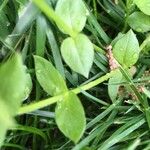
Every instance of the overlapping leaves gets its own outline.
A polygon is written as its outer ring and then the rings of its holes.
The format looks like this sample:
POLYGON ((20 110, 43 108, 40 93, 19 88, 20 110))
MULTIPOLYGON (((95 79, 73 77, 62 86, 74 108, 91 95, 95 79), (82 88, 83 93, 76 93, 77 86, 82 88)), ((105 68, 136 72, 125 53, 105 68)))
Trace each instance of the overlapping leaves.
POLYGON ((37 78, 40 84, 46 92, 52 96, 60 94, 63 94, 61 98, 57 103, 56 112, 56 122, 59 128, 64 134, 65 136, 69 138, 76 143, 77 142, 78 142, 81 137, 82 136, 85 129, 86 123, 84 111, 81 103, 79 99, 75 93, 71 92, 69 92, 65 83, 65 82, 62 77, 59 73, 53 66, 50 62, 43 58, 39 56, 34 56, 36 73, 37 78), (77 129, 79 130, 74 130, 77 129))

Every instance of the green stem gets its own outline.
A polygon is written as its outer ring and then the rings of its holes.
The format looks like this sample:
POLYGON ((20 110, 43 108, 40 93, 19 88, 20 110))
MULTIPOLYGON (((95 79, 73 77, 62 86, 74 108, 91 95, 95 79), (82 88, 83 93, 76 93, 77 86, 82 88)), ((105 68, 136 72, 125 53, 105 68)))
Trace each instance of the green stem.
MULTIPOLYGON (((18 115, 24 114, 29 112, 34 111, 38 109, 40 109, 47 106, 55 103, 61 99, 66 93, 63 93, 63 94, 56 96, 43 100, 42 100, 38 102, 27 105, 20 108, 18 112, 18 115)), ((107 80, 111 77, 116 73, 115 69, 114 71, 112 71, 101 77, 87 84, 72 90, 70 90, 76 94, 79 94, 80 92, 84 90, 84 91, 89 89, 107 80)))
POLYGON ((144 108, 144 100, 140 93, 138 91, 135 85, 134 84, 134 83, 131 79, 128 73, 129 72, 126 72, 124 68, 121 66, 119 67, 121 68, 119 68, 122 74, 129 83, 129 85, 131 89, 134 93, 138 99, 139 101, 143 106, 144 108))
POLYGON ((32 0, 43 13, 45 13, 46 16, 50 19, 54 20, 56 24, 57 24, 67 33, 72 37, 75 37, 77 33, 72 30, 62 19, 58 16, 52 8, 48 6, 46 2, 43 0, 32 0))

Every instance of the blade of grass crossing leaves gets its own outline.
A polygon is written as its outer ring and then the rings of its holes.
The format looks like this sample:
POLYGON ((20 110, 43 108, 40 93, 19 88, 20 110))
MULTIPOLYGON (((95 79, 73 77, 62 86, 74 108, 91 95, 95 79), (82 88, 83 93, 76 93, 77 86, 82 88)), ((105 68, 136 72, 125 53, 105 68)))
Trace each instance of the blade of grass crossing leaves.
POLYGON ((113 123, 111 122, 112 123, 108 122, 110 123, 105 123, 104 125, 99 127, 96 129, 85 138, 78 144, 71 150, 77 150, 81 149, 85 146, 89 144, 95 137, 108 127, 113 123))
MULTIPOLYGON (((94 140, 92 144, 93 145, 95 145, 94 148, 97 144, 98 146, 99 141, 100 142, 108 128, 111 124, 105 128, 102 132, 100 132, 94 140)), ((118 111, 114 109, 111 113, 106 121, 106 123, 104 121, 103 126, 106 126, 104 125, 110 122, 111 123, 113 124, 115 118, 118 112, 118 111)))
POLYGON ((88 21, 92 23, 98 34, 104 41, 107 45, 108 44, 110 43, 110 39, 100 25, 97 21, 93 14, 91 12, 88 18, 88 21))
POLYGON ((150 115, 149 106, 146 98, 142 97, 140 93, 138 91, 132 80, 131 81, 130 77, 126 71, 121 67, 120 66, 120 71, 121 71, 123 75, 130 84, 130 86, 132 90, 137 97, 141 104, 143 105, 145 112, 147 120, 147 122, 150 128, 150 120, 149 113, 150 115))
POLYGON ((33 29, 31 26, 29 33, 29 34, 30 35, 26 36, 25 41, 25 43, 21 53, 23 62, 25 62, 26 58, 27 58, 27 54, 29 49, 30 41, 29 43, 33 30, 33 29))
MULTIPOLYGON (((106 122, 102 123, 96 127, 97 128, 93 131, 79 143, 73 148, 73 150, 77 150, 82 148, 87 145, 95 138, 99 140, 99 139, 101 136, 101 135, 105 134, 104 133, 107 129, 113 122, 114 119, 116 115, 116 111, 113 111, 110 115, 106 122), (100 135, 100 137, 98 136, 100 135)), ((96 143, 92 144, 93 145, 96 143)))
POLYGON ((140 119, 140 120, 130 127, 121 133, 122 134, 117 135, 112 139, 106 142, 100 147, 99 148, 98 150, 106 150, 112 146, 113 145, 117 143, 122 139, 131 133, 135 130, 137 129, 145 123, 145 119, 140 119))
POLYGON ((45 47, 46 37, 46 31, 47 25, 43 16, 41 15, 40 14, 37 18, 36 25, 36 55, 43 56, 44 56, 45 47))
POLYGON ((114 18, 113 19, 121 23, 123 20, 124 16, 124 12, 121 8, 120 6, 116 5, 111 1, 109 0, 107 1, 103 0, 104 4, 104 6, 105 6, 107 10, 110 10, 108 11, 107 11, 110 16, 114 18))
POLYGON ((105 117, 107 116, 105 115, 107 115, 119 104, 121 100, 116 100, 118 101, 114 102, 115 103, 111 105, 104 111, 96 117, 90 122, 88 123, 86 129, 90 128, 91 127, 95 124, 99 122, 99 121, 105 117))
POLYGON ((4 148, 6 148, 4 147, 13 149, 18 150, 25 150, 25 146, 24 148, 23 146, 12 143, 4 143, 2 147, 4 148))
POLYGON ((96 102, 100 103, 100 104, 108 106, 108 103, 101 100, 92 95, 85 91, 82 91, 83 94, 91 99, 96 102))
POLYGON ((141 103, 143 106, 144 104, 144 100, 141 95, 137 90, 136 87, 128 74, 121 66, 120 69, 120 70, 125 78, 130 84, 130 86, 133 91, 141 103))
POLYGON ((48 40, 49 43, 51 48, 55 64, 56 68, 60 73, 63 77, 65 79, 64 67, 63 66, 62 59, 60 54, 59 47, 57 43, 56 38, 54 34, 51 26, 49 24, 48 27, 46 31, 47 36, 48 40))
POLYGON ((39 11, 36 6, 32 3, 30 2, 27 6, 25 11, 24 13, 19 19, 11 35, 10 35, 6 38, 6 42, 9 46, 14 47, 18 40, 21 34, 22 35, 28 28, 30 24, 31 26, 31 24, 35 19, 39 13, 39 11))
POLYGON ((127 129, 131 126, 135 124, 144 117, 142 116, 144 115, 141 115, 139 116, 133 119, 136 119, 134 120, 132 119, 122 126, 111 135, 103 144, 103 147, 107 141, 108 142, 113 139, 115 139, 116 135, 117 136, 127 129))
POLYGON ((47 138, 44 132, 43 132, 39 129, 34 127, 19 125, 18 125, 14 128, 11 129, 16 130, 20 130, 25 131, 31 133, 37 134, 38 135, 45 140, 46 144, 47 142, 47 138))
MULTIPOLYGON (((45 51, 46 36, 46 32, 47 24, 44 17, 41 15, 39 15, 36 20, 36 55, 43 57, 44 57, 45 51)), ((37 81, 36 84, 36 100, 39 100, 41 96, 41 92, 39 83, 37 81)), ((37 149, 36 141, 37 142, 36 134, 34 134, 33 139, 32 149, 35 150, 37 149)), ((35 116, 34 119, 34 127, 37 127, 38 125, 38 121, 39 121, 37 116, 35 116)))

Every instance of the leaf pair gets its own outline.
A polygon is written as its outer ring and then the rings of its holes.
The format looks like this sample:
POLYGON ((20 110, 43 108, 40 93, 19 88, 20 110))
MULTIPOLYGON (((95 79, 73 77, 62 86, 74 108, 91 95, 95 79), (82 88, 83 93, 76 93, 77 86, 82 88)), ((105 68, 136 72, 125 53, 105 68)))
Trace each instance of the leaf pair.
MULTIPOLYGON (((70 37, 64 40, 61 46, 61 52, 63 57, 65 61, 69 66, 70 68, 86 77, 87 78, 89 74, 90 69, 92 65, 94 57, 94 53, 93 46, 91 42, 88 38, 88 37, 83 34, 80 33, 84 27, 86 22, 88 12, 82 0, 59 0, 57 3, 55 11, 58 16, 63 19, 63 20, 68 26, 72 30, 76 33, 76 36, 72 37, 70 37)), ((62 26, 61 26, 57 22, 57 25, 62 32, 66 34, 70 34, 63 30, 62 26)))
POLYGON ((63 133, 65 136, 69 138, 76 143, 81 137, 85 129, 86 123, 86 121, 84 111, 81 103, 79 99, 76 94, 70 91, 68 91, 68 89, 64 80, 57 70, 56 70, 50 62, 43 58, 38 56, 34 56, 35 63, 35 67, 37 79, 45 91, 52 96, 62 94, 62 95, 61 99, 57 102, 57 106, 55 111, 56 115, 56 122, 59 128, 63 133))
POLYGON ((0 111, 1 109, 0 118, 0 146, 1 146, 5 136, 7 129, 8 129, 14 125, 14 118, 13 118, 18 110, 25 94, 26 83, 27 81, 26 75, 24 67, 22 63, 21 56, 18 54, 14 54, 6 63, 2 64, 1 63, 0 70, 0 111))

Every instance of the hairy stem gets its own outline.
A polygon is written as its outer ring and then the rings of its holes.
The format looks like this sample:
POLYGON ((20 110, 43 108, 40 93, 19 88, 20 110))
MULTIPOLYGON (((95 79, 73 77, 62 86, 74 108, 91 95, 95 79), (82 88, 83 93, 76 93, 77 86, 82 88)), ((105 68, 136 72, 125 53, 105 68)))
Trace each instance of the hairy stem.
MULTIPOLYGON (((67 93, 61 93, 63 94, 59 95, 37 102, 24 106, 20 108, 17 114, 19 115, 24 114, 29 112, 34 111, 38 109, 40 109, 47 106, 55 103, 61 99, 62 99, 62 97, 67 93)), ((97 85, 107 80, 111 77, 116 73, 115 69, 114 71, 112 71, 101 77, 87 84, 76 88, 72 90, 70 90, 76 94, 78 94, 82 91, 88 90, 97 85)))

